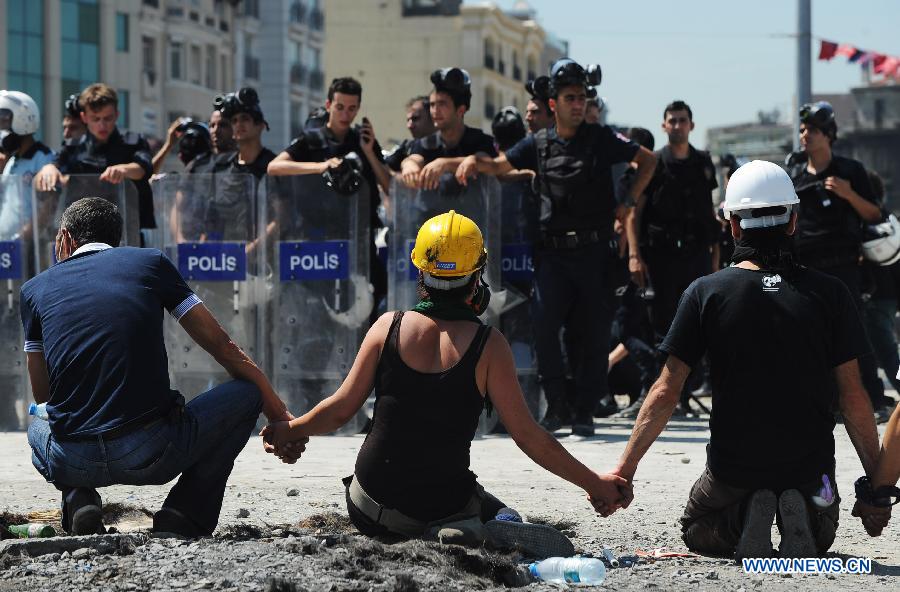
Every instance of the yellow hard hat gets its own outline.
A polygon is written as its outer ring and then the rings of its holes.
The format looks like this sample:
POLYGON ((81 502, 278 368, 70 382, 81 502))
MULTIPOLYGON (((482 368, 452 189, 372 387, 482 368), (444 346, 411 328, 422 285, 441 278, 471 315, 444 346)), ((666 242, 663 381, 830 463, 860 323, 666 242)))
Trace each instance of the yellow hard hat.
POLYGON ((414 248, 411 253, 411 259, 416 268, 431 276, 438 277, 453 277, 466 276, 480 269, 485 265, 487 256, 481 231, 472 220, 452 210, 432 218, 424 223, 418 232, 414 248))

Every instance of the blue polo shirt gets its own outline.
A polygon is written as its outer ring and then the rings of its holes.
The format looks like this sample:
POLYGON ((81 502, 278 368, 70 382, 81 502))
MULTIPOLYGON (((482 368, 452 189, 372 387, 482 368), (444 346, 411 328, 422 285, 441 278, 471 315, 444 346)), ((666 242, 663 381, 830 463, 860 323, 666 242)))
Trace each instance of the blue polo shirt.
POLYGON ((128 247, 110 248, 99 243, 82 246, 69 258, 56 264, 24 284, 21 289, 21 316, 24 329, 26 352, 43 352, 49 369, 50 389, 47 407, 52 432, 58 436, 92 436, 166 412, 179 393, 170 389, 167 358, 163 335, 163 309, 178 319, 200 301, 187 285, 173 264, 159 250, 128 247))

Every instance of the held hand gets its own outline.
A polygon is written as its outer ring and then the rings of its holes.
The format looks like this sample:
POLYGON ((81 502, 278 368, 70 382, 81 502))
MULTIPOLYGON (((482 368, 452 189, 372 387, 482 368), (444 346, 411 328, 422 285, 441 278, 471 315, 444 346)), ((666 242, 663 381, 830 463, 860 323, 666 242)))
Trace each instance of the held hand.
POLYGON ((863 525, 867 533, 872 537, 880 536, 883 530, 887 525, 891 516, 891 507, 882 508, 868 505, 861 501, 857 500, 852 510, 852 516, 860 518, 863 525))
POLYGON ((285 463, 289 464, 293 464, 301 457, 310 438, 303 436, 298 437, 292 434, 289 421, 278 421, 265 426, 260 433, 263 439, 264 450, 268 453, 274 454, 285 463))
POLYGON ((43 192, 54 191, 61 181, 61 173, 54 165, 48 164, 41 169, 35 177, 34 181, 36 185, 37 190, 43 192))
POLYGON ((368 118, 364 118, 360 130, 360 144, 363 151, 370 155, 373 152, 375 140, 375 133, 372 125, 368 118))
POLYGON ((101 174, 99 178, 101 181, 105 181, 112 184, 120 184, 126 177, 121 165, 114 165, 109 167, 101 174))
POLYGON ((478 171, 477 168, 477 159, 475 155, 470 155, 465 158, 457 169, 456 174, 456 179, 462 186, 467 186, 469 178, 477 178, 478 171))
POLYGON ((825 188, 844 200, 848 200, 853 191, 850 182, 840 177, 831 176, 826 178, 824 182, 825 188))
POLYGON ((343 159, 337 157, 333 157, 321 163, 321 168, 320 173, 324 173, 332 168, 338 167, 341 163, 343 159))
POLYGON ((439 185, 441 175, 445 172, 447 161, 445 158, 438 158, 426 165, 422 170, 420 176, 420 184, 422 188, 432 190, 436 189, 439 185))
POLYGON ((647 270, 646 265, 643 261, 640 255, 630 255, 628 263, 632 281, 641 289, 645 288, 646 282, 647 270))
POLYGON ((633 499, 633 492, 629 481, 615 474, 597 474, 597 479, 588 492, 588 498, 594 509, 604 517, 608 517, 618 509, 627 507, 633 499))
POLYGON ((167 138, 166 142, 171 145, 173 143, 174 143, 178 136, 177 128, 181 125, 181 119, 177 119, 170 124, 167 133, 167 138))
POLYGON ((402 171, 400 176, 403 183, 409 188, 413 189, 418 188, 419 184, 420 175, 421 171, 412 169, 406 169, 402 171))

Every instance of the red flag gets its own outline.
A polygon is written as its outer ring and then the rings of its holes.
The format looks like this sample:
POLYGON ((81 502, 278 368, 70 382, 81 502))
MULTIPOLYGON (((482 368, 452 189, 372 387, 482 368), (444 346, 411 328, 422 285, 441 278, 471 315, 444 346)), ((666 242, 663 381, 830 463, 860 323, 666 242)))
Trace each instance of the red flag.
POLYGON ((885 76, 896 76, 900 67, 900 59, 889 55, 882 65, 881 73, 885 76))
POLYGON ((836 55, 845 56, 849 58, 853 56, 857 52, 857 48, 851 45, 847 44, 842 44, 838 46, 836 51, 836 55))
POLYGON ((883 73, 882 72, 884 64, 888 58, 888 56, 881 54, 877 54, 873 59, 873 72, 877 74, 883 73))
POLYGON ((820 52, 818 58, 820 60, 831 60, 835 55, 839 44, 824 40, 821 40, 820 48, 820 52))
POLYGON ((858 62, 860 66, 866 66, 873 61, 878 54, 874 52, 866 52, 859 60, 858 62))

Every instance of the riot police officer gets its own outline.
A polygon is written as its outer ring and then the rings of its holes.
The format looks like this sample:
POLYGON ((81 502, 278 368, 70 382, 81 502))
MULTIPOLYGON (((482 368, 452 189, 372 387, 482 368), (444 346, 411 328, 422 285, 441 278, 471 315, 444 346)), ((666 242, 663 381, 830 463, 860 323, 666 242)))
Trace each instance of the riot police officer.
POLYGON ((498 158, 472 156, 465 159, 457 171, 457 178, 461 183, 477 172, 499 175, 515 169, 529 169, 536 172, 541 205, 540 216, 541 234, 534 258, 536 343, 540 380, 548 401, 548 412, 542 424, 549 430, 556 430, 572 419, 565 401, 564 367, 559 336, 560 329, 568 320, 582 328, 582 338, 575 367, 577 393, 574 412, 573 434, 593 435, 593 412, 598 402, 606 393, 606 369, 611 316, 609 293, 611 289, 606 278, 615 205, 611 167, 615 162, 637 162, 637 177, 631 189, 633 198, 641 193, 652 175, 655 159, 652 153, 602 125, 585 123, 584 116, 589 88, 600 83, 599 66, 589 66, 587 70, 567 57, 552 65, 549 105, 555 114, 555 126, 526 137, 498 158))
POLYGON ((549 106, 549 96, 550 80, 548 76, 540 76, 533 80, 529 81, 525 84, 525 88, 530 96, 526 109, 525 120, 528 126, 530 133, 535 133, 540 130, 552 127, 555 123, 554 115, 549 106))
POLYGON ((64 104, 64 114, 62 123, 63 135, 63 145, 76 145, 88 130, 81 118, 81 109, 77 95, 72 94, 66 100, 64 104))
POLYGON ((139 198, 139 223, 142 230, 155 228, 152 192, 148 181, 152 173, 152 157, 148 143, 142 135, 132 132, 120 133, 115 124, 119 116, 118 105, 118 95, 114 89, 103 83, 96 83, 87 87, 79 96, 80 116, 88 131, 77 144, 64 146, 54 162, 43 167, 36 177, 36 186, 39 191, 53 191, 60 182, 62 174, 99 174, 101 181, 117 184, 129 179, 134 182, 139 198))
MULTIPOLYGON (((837 127, 833 108, 828 102, 821 102, 803 105, 800 110, 800 143, 802 150, 789 156, 787 163, 803 212, 794 241, 797 256, 803 264, 841 279, 850 291, 858 308, 862 311, 860 255, 864 223, 877 223, 882 217, 864 166, 856 160, 832 154, 832 144, 837 140, 837 127)), ((874 409, 885 422, 889 414, 874 356, 870 353, 860 357, 860 372, 874 409)))
MULTIPOLYGON (((667 333, 682 293, 695 279, 713 272, 712 247, 718 240, 718 224, 715 219, 712 203, 712 190, 717 187, 716 170, 708 153, 694 148, 689 142, 689 135, 694 126, 692 110, 684 101, 676 100, 665 107, 662 128, 668 136, 668 143, 656 153, 657 159, 656 171, 644 195, 639 196, 627 222, 629 237, 629 267, 637 283, 643 286, 648 272, 655 294, 651 304, 651 316, 655 332, 662 337, 667 333)), ((689 413, 689 386, 684 393, 677 414, 684 415, 689 413)))
POLYGON ((409 100, 406 106, 406 125, 412 137, 403 141, 385 160, 388 167, 395 172, 400 172, 402 161, 410 155, 414 141, 434 133, 435 129, 430 113, 428 96, 418 96, 409 100))
POLYGON ((261 109, 257 92, 253 87, 244 87, 235 92, 217 97, 214 102, 214 106, 231 125, 237 149, 231 152, 221 153, 216 157, 212 172, 225 172, 237 174, 252 174, 259 180, 265 175, 269 164, 275 157, 275 153, 263 146, 261 138, 263 131, 270 129, 261 109))
POLYGON ((233 131, 230 120, 222 116, 222 111, 218 109, 214 109, 209 117, 208 128, 211 136, 212 148, 213 153, 217 155, 234 150, 236 146, 233 137, 233 131))
POLYGON ((170 125, 165 142, 153 158, 153 167, 154 173, 159 173, 168 155, 177 141, 178 147, 177 156, 185 168, 186 173, 208 172, 212 165, 214 158, 211 135, 206 124, 194 121, 190 118, 185 117, 177 120, 170 125))

